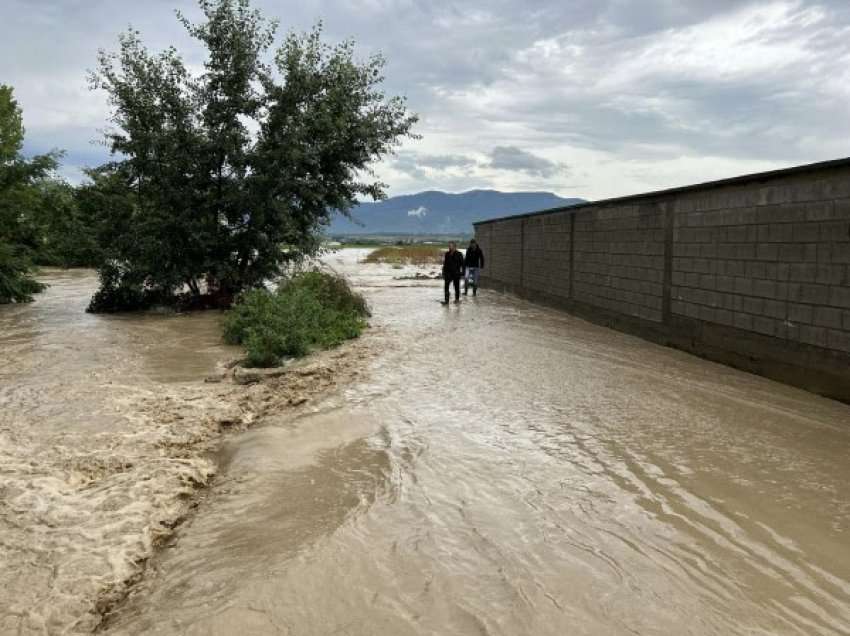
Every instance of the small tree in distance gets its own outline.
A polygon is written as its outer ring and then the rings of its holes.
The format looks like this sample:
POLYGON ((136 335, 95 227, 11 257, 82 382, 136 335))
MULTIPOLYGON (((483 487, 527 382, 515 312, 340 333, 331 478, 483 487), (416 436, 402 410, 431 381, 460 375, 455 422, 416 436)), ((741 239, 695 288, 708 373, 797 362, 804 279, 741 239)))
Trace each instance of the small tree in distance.
POLYGON ((319 232, 335 209, 347 214, 359 197, 384 198, 386 185, 376 180, 368 165, 392 151, 417 120, 400 97, 386 97, 380 89, 384 59, 377 55, 358 63, 351 40, 331 47, 321 41, 321 24, 306 34, 290 34, 270 57, 277 22, 269 22, 245 0, 199 0, 206 21, 195 25, 178 12, 178 18, 208 52, 203 74, 191 74, 174 47, 153 55, 143 46, 138 31, 122 34, 118 52, 100 52, 97 70, 90 75, 92 87, 109 92, 114 129, 106 134, 115 160, 93 171, 88 202, 102 201, 100 239, 105 255, 100 269, 101 285, 89 308, 94 311, 133 309, 155 300, 167 302, 185 289, 196 305, 207 299, 226 306, 238 292, 279 275, 287 261, 317 252, 319 232))

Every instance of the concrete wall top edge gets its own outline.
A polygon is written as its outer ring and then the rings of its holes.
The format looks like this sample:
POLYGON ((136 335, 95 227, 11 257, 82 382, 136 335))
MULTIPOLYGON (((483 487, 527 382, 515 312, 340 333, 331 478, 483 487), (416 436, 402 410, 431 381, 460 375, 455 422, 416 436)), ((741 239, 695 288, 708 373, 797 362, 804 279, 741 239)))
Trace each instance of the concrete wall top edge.
POLYGON ((534 217, 561 212, 574 213, 583 210, 613 205, 638 205, 649 200, 661 200, 679 195, 726 187, 771 181, 792 176, 821 172, 827 172, 839 168, 850 168, 850 157, 783 169, 745 175, 662 190, 600 200, 506 216, 472 223, 475 227, 504 221, 534 217))

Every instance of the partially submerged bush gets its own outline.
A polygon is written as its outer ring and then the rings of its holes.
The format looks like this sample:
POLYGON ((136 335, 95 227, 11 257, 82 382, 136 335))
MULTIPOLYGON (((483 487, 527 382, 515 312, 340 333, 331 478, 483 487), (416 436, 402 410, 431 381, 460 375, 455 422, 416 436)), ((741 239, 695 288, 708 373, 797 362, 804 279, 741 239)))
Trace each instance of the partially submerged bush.
POLYGON ((246 349, 248 366, 261 367, 276 366, 284 357, 302 357, 314 348, 328 348, 360 335, 365 326, 369 311, 365 298, 353 291, 343 277, 325 272, 313 271, 296 275, 281 284, 275 292, 262 289, 254 289, 243 293, 225 317, 224 336, 227 343, 243 345, 246 349))
POLYGON ((111 313, 146 310, 157 304, 171 304, 174 300, 171 293, 152 288, 146 285, 144 280, 134 276, 125 268, 115 263, 107 262, 101 266, 99 273, 100 287, 91 300, 87 308, 87 312, 98 313, 111 313))
POLYGON ((368 263, 410 264, 417 265, 437 265, 442 263, 444 250, 438 246, 428 245, 408 245, 406 246, 386 246, 375 250, 368 254, 364 260, 368 263))
POLYGON ((176 279, 168 286, 154 284, 122 264, 106 261, 99 268, 100 287, 89 303, 87 311, 94 313, 114 313, 132 311, 144 311, 155 307, 168 308, 177 311, 186 311, 202 309, 223 309, 231 306, 233 298, 228 292, 207 283, 197 288, 197 293, 176 279))
POLYGON ((15 302, 27 302, 32 300, 32 295, 45 289, 45 285, 32 278, 30 263, 28 259, 16 252, 13 246, 3 242, 0 236, 0 304, 15 302))

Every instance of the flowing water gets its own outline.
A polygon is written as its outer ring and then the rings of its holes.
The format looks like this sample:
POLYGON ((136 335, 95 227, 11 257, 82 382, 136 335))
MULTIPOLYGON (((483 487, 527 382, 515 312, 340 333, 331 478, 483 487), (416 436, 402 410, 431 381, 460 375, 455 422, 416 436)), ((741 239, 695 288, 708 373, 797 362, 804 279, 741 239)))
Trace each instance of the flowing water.
POLYGON ((31 304, 0 307, 0 598, 0 634, 32 634, 89 631, 98 623, 96 601, 108 604, 122 595, 123 582, 139 574, 141 563, 152 553, 153 541, 184 513, 184 499, 213 474, 216 464, 199 452, 186 452, 186 434, 198 450, 207 436, 203 421, 192 413, 193 401, 186 402, 185 387, 215 369, 217 361, 234 353, 222 345, 217 315, 108 317, 86 314, 84 310, 97 284, 93 271, 45 271, 50 288, 31 304), (192 425, 174 425, 185 418, 192 425))
POLYGON ((111 624, 114 633, 249 634, 850 634, 850 407, 664 348, 507 297, 485 293, 458 306, 440 307, 438 283, 395 280, 396 269, 353 265, 351 254, 330 259, 330 264, 349 273, 373 304, 377 333, 370 334, 380 352, 363 377, 294 422, 283 419, 230 441, 223 456, 227 467, 203 511, 156 564, 155 571, 111 624))
MULTIPOLYGON (((457 306, 441 307, 439 283, 397 279, 410 271, 355 263, 361 252, 345 251, 327 261, 350 276, 372 303, 374 328, 363 338, 375 355, 363 361, 363 374, 300 413, 266 417, 264 424, 227 440, 218 458, 219 470, 198 513, 176 535, 105 624, 108 634, 348 634, 357 635, 454 634, 850 634, 850 407, 488 291, 457 306)), ((0 312, 2 344, 37 360, 3 368, 2 406, 18 413, 2 428, 14 443, 31 444, 36 458, 41 435, 56 436, 63 425, 59 399, 70 400, 73 426, 85 426, 82 412, 92 412, 91 430, 101 434, 115 419, 96 410, 105 397, 161 381, 178 357, 192 362, 179 373, 194 373, 211 359, 188 352, 154 350, 136 359, 116 361, 117 351, 139 351, 138 332, 111 321, 45 325, 65 309, 39 303, 15 311, 42 313, 41 327, 0 312), (76 374, 40 369, 76 341, 74 328, 84 332, 76 374), (78 372, 97 373, 100 365, 115 369, 126 389, 94 383, 78 372)), ((36 551, 45 532, 57 542, 62 532, 29 526, 20 535, 36 551)), ((185 327, 169 333, 157 320, 156 342, 179 342, 185 327)), ((119 507, 114 523, 128 513, 119 507)))

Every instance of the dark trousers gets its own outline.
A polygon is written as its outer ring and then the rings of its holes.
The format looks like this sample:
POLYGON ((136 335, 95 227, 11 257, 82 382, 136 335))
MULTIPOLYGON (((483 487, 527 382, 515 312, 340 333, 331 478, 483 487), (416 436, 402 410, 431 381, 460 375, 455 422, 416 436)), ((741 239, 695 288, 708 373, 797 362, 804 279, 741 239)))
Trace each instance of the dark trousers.
POLYGON ((445 278, 444 280, 445 302, 448 303, 450 299, 450 284, 453 284, 454 288, 455 296, 455 300, 459 300, 460 292, 460 276, 450 278, 445 278))

